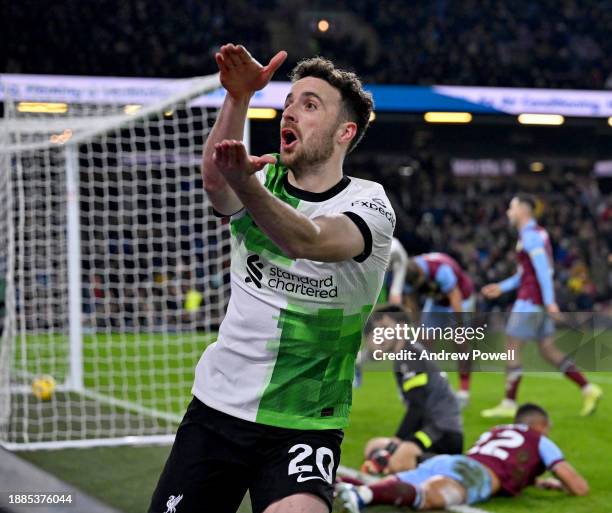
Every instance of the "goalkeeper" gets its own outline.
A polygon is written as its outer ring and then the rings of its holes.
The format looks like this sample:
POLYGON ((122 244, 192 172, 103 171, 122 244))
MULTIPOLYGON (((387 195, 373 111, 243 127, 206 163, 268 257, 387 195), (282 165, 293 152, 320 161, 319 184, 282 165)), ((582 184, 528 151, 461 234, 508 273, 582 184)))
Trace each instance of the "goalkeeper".
POLYGON ((227 92, 222 109, 207 140, 203 156, 203 179, 208 198, 219 215, 229 216, 232 240, 231 299, 216 342, 207 348, 196 368, 192 401, 177 432, 175 442, 152 498, 151 511, 234 513, 248 489, 253 513, 328 512, 331 508, 334 479, 340 456, 340 446, 350 409, 354 366, 363 328, 381 288, 389 257, 395 216, 381 184, 343 175, 344 158, 359 142, 367 128, 374 103, 355 74, 336 69, 331 62, 319 57, 300 62, 291 74, 292 85, 285 102, 280 129, 280 155, 249 156, 241 140, 249 102, 255 92, 265 87, 287 56, 281 51, 263 67, 242 46, 227 44, 216 55, 221 82, 227 92))
MULTIPOLYGON (((406 412, 394 437, 376 437, 367 442, 364 452, 365 461, 362 467, 362 471, 373 474, 392 473, 415 468, 417 464, 436 454, 461 454, 463 447, 462 421, 458 403, 445 375, 432 360, 395 360, 394 372, 399 390, 406 408, 406 412)), ((375 313, 368 324, 368 331, 375 329, 393 328, 397 324, 410 323, 410 317, 400 305, 388 305, 376 309, 375 313)), ((418 355, 426 349, 418 343, 412 344, 404 340, 389 341, 391 351, 398 353, 402 350, 409 350, 418 355)))

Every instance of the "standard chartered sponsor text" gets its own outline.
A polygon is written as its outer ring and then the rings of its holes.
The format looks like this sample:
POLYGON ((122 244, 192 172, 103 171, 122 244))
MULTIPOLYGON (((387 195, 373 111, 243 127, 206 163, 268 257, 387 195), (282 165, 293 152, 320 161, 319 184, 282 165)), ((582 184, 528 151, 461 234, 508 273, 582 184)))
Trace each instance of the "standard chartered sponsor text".
POLYGON ((313 278, 293 274, 273 265, 270 270, 268 281, 268 287, 309 297, 322 298, 333 298, 337 297, 338 291, 332 275, 330 275, 325 278, 313 278))

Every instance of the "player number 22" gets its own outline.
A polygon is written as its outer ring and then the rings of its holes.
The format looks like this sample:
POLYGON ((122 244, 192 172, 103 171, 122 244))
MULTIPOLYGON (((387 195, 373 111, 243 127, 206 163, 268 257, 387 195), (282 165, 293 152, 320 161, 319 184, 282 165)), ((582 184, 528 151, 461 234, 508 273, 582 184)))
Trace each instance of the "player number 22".
POLYGON ((320 479, 332 484, 332 474, 334 463, 334 458, 333 453, 328 447, 319 447, 316 451, 315 459, 317 468, 322 477, 318 476, 304 476, 303 473, 313 473, 313 465, 299 464, 313 454, 313 449, 310 445, 304 444, 296 444, 289 449, 289 454, 298 453, 289 463, 288 470, 288 475, 298 474, 297 481, 301 482, 313 479, 320 479), (325 465, 325 457, 329 458, 329 462, 325 465))
POLYGON ((524 438, 522 434, 509 428, 498 433, 495 438, 491 440, 492 433, 485 433, 476 446, 469 451, 468 454, 478 454, 495 457, 501 460, 506 460, 510 454, 505 449, 519 448, 524 442, 524 438))

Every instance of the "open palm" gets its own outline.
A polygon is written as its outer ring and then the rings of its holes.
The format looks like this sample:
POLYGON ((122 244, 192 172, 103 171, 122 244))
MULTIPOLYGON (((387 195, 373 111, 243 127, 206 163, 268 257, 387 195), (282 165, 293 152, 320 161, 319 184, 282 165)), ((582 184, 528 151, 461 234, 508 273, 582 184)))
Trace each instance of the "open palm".
POLYGON ((265 67, 254 59, 246 49, 240 45, 227 44, 221 47, 220 52, 216 53, 215 58, 220 71, 220 77, 221 83, 231 96, 235 98, 253 94, 256 91, 265 87, 271 79, 274 73, 282 64, 287 57, 287 53, 283 51, 278 52, 265 67))

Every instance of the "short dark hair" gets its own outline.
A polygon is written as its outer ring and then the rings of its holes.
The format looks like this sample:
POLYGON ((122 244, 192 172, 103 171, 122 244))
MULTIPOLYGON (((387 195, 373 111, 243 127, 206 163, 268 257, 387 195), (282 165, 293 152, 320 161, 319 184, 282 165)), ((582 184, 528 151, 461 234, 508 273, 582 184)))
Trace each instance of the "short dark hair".
POLYGON ((541 420, 549 421, 549 417, 547 412, 541 407, 533 403, 525 403, 520 406, 516 412, 514 422, 517 423, 521 423, 529 425, 532 421, 541 420))
POLYGON ((357 125, 357 133, 351 142, 347 153, 352 151, 362 139, 367 129, 374 106, 372 94, 364 90, 361 81, 355 73, 336 68, 331 61, 320 56, 300 61, 291 72, 289 76, 292 82, 308 77, 318 78, 327 82, 341 93, 344 115, 349 120, 354 121, 357 125))
POLYGON ((524 193, 520 193, 514 196, 521 203, 525 204, 529 206, 532 212, 534 212, 536 208, 537 201, 536 197, 530 194, 524 193))

